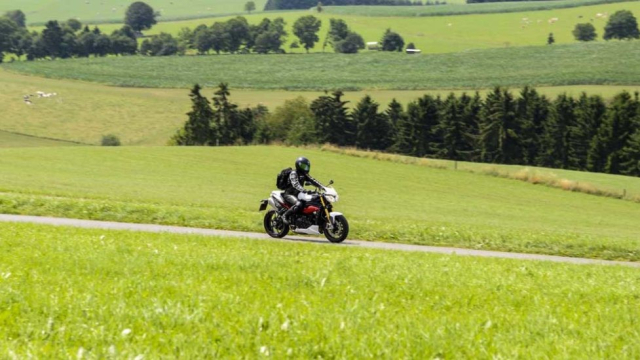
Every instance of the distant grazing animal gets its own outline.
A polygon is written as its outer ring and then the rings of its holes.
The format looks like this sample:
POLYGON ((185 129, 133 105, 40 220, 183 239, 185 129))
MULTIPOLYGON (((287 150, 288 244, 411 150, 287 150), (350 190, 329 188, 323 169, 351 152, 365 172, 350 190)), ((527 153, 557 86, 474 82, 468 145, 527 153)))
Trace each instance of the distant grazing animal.
POLYGON ((450 27, 453 25, 452 23, 448 23, 447 26, 450 27))
POLYGON ((556 17, 552 18, 551 18, 548 20, 549 24, 553 24, 558 21, 558 18, 556 17))
POLYGON ((47 93, 39 91, 35 93, 37 94, 39 98, 47 98, 55 96, 57 96, 57 93, 47 93))

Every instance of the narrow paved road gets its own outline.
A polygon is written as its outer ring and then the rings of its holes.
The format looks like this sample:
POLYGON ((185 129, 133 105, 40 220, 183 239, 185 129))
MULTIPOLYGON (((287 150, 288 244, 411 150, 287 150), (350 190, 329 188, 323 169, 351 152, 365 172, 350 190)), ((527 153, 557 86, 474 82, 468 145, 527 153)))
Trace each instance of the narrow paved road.
MULTIPOLYGON (((0 222, 14 222, 76 227, 81 228, 116 230, 123 230, 158 233, 193 234, 212 236, 235 237, 280 241, 290 241, 315 243, 331 245, 325 238, 313 237, 289 236, 281 240, 273 239, 263 233, 244 232, 183 227, 146 224, 125 223, 59 218, 12 215, 0 215, 0 222)), ((612 261, 544 255, 516 253, 467 249, 378 242, 372 242, 353 240, 348 240, 341 244, 332 246, 345 246, 361 248, 435 253, 446 254, 453 254, 463 256, 472 256, 546 261, 581 264, 619 265, 640 268, 640 263, 617 261, 612 261)))

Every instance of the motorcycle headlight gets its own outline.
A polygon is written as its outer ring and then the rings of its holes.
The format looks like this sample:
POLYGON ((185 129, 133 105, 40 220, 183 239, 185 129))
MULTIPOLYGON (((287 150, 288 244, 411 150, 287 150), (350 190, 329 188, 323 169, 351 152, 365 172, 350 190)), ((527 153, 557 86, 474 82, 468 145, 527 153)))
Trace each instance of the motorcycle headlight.
POLYGON ((325 197, 329 202, 334 203, 338 201, 338 195, 325 195, 325 197))

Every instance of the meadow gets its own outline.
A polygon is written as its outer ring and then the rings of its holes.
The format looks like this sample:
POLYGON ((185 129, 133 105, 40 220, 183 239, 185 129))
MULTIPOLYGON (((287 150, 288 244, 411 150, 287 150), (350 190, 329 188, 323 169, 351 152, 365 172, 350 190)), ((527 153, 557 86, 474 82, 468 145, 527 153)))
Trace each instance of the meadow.
MULTIPOLYGON (((90 1, 84 0, 2 0, 0 4, 0 14, 6 11, 20 9, 26 14, 28 24, 42 24, 49 20, 66 20, 70 18, 76 18, 84 22, 92 23, 115 22, 123 22, 126 10, 133 0, 94 0, 90 1)), ((185 0, 181 1, 165 0, 150 0, 144 1, 161 14, 158 20, 163 21, 188 17, 204 17, 223 14, 238 13, 244 13, 244 2, 235 0, 185 0)), ((257 11, 261 11, 264 7, 266 0, 254 0, 257 11)))
POLYGON ((463 1, 449 1, 444 5, 415 7, 417 6, 327 6, 322 10, 328 14, 382 17, 394 16, 403 17, 410 17, 414 16, 418 17, 460 15, 477 14, 502 13, 550 10, 572 8, 604 4, 636 1, 638 0, 554 0, 550 1, 530 1, 508 2, 497 2, 477 3, 467 4, 463 1))
MULTIPOLYGON (((334 18, 344 19, 352 29, 362 35, 365 41, 379 41, 386 29, 390 28, 402 35, 406 44, 412 42, 426 54, 438 53, 461 52, 474 49, 545 45, 549 33, 553 33, 557 44, 576 43, 572 31, 576 24, 589 22, 592 17, 600 42, 607 19, 596 18, 596 13, 611 14, 622 9, 631 10, 636 16, 640 16, 640 1, 629 2, 605 4, 566 9, 557 9, 542 11, 525 11, 514 13, 462 15, 454 16, 423 17, 371 16, 342 15, 309 11, 280 12, 255 14, 246 16, 250 24, 258 24, 264 17, 271 18, 281 17, 286 21, 289 34, 284 50, 304 54, 304 49, 290 49, 288 44, 296 40, 291 29, 296 20, 304 15, 312 14, 322 20, 322 27, 319 33, 320 41, 311 52, 323 52, 322 45, 329 29, 329 19, 334 18), (551 24, 547 21, 551 18, 558 18, 558 22, 551 24), (523 22, 522 18, 528 18, 529 23, 523 22)), ((218 17, 214 18, 184 21, 162 22, 144 34, 151 35, 165 32, 177 35, 183 27, 194 28, 201 24, 210 25, 217 21, 226 21, 230 17, 218 17)), ((122 25, 106 24, 99 27, 109 33, 122 25)), ((329 45, 327 52, 333 51, 329 45)), ((41 26, 33 29, 40 30, 41 26)))
POLYGON ((262 231, 262 213, 257 212, 260 199, 266 198, 275 185, 275 175, 302 153, 312 159, 314 176, 324 182, 333 179, 341 196, 337 209, 347 215, 352 227, 352 238, 473 248, 640 261, 637 220, 640 216, 640 206, 632 202, 564 191, 490 176, 352 157, 309 149, 270 147, 181 148, 162 147, 141 148, 60 147, 46 149, 0 149, 0 213, 25 214, 255 231, 262 231))
POLYGON ((309 146, 313 149, 362 158, 367 158, 404 164, 410 164, 448 170, 462 171, 517 180, 560 188, 569 191, 581 191, 581 189, 572 189, 571 186, 583 185, 586 193, 590 190, 599 190, 603 193, 618 195, 623 199, 640 202, 640 181, 636 177, 612 175, 600 173, 518 165, 508 165, 434 159, 421 158, 348 148, 342 148, 326 144, 319 146, 309 146))
POLYGON ((216 86, 221 82, 228 82, 233 88, 248 89, 322 90, 340 89, 345 90, 380 89, 407 90, 438 89, 486 89, 497 85, 515 87, 527 85, 542 86, 583 85, 640 85, 640 41, 615 42, 481 50, 475 50, 457 54, 411 55, 392 53, 366 53, 355 55, 336 54, 280 55, 232 55, 210 56, 138 57, 73 59, 62 61, 17 62, 3 66, 10 71, 51 78, 66 78, 129 87, 182 88, 198 83, 206 87, 216 86))
MULTIPOLYGON (((0 101, 4 106, 0 116, 0 129, 37 136, 81 142, 87 144, 99 144, 102 136, 108 134, 116 134, 124 145, 165 145, 167 141, 184 122, 190 107, 187 89, 154 89, 120 88, 78 81, 48 79, 11 73, 0 69, 0 101), (34 94, 38 91, 57 92, 57 97, 45 99, 32 98, 33 106, 26 106, 22 98, 26 94, 34 94)), ((324 93, 320 92, 284 91, 274 90, 238 90, 231 84, 231 100, 243 107, 251 107, 261 104, 273 110, 288 100, 301 96, 311 101, 324 93)), ((345 98, 352 107, 366 94, 370 95, 384 107, 394 98, 405 104, 418 98, 426 93, 444 96, 451 91, 460 94, 461 90, 419 90, 413 91, 367 90, 355 92, 346 92, 345 98)), ((554 97, 561 93, 577 95, 584 91, 590 94, 598 94, 608 98, 624 90, 640 92, 640 86, 567 86, 563 87, 542 87, 537 89, 542 93, 554 97)), ((31 138, 17 137, 0 133, 0 147, 10 147, 38 145, 49 146, 55 144, 31 138)), ((206 88, 203 93, 208 97, 212 97, 214 88, 206 88)))
POLYGON ((606 266, 574 265, 357 249, 341 246, 269 242, 254 240, 87 230, 27 225, 0 224, 0 250, 4 255, 0 270, 0 352, 10 357, 63 358, 153 358, 170 357, 193 358, 351 358, 356 357, 389 358, 634 358, 640 356, 636 320, 640 314, 637 304, 640 286, 636 269, 606 266))

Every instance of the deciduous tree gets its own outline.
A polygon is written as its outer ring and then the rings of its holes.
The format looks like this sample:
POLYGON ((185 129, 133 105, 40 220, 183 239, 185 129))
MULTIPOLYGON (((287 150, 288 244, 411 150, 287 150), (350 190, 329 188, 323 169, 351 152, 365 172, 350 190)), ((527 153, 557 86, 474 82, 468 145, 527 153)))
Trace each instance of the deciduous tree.
POLYGON ((14 10, 12 11, 8 11, 3 15, 6 17, 11 20, 19 27, 26 28, 26 15, 20 10, 14 10))
POLYGON ((619 10, 610 17, 605 29, 603 38, 606 40, 615 39, 636 39, 640 38, 640 32, 637 21, 632 12, 627 10, 619 10))
POLYGON ((249 1, 245 3, 244 8, 245 11, 250 14, 250 13, 256 9, 256 6, 254 1, 249 1))
POLYGON ((82 29, 82 24, 79 20, 75 19, 69 19, 68 21, 67 19, 66 26, 67 26, 75 32, 80 31, 78 30, 82 29))
POLYGON ((51 58, 55 58, 60 57, 63 53, 62 45, 64 33, 62 29, 57 21, 50 21, 46 23, 45 28, 42 33, 42 37, 45 49, 47 53, 51 58))
POLYGON ((585 23, 581 24, 577 24, 572 32, 576 40, 581 41, 592 41, 596 39, 597 35, 595 27, 590 23, 585 23))
POLYGON ((381 44, 381 49, 384 51, 396 51, 401 52, 404 48, 404 39, 397 33, 390 30, 392 29, 387 29, 382 38, 380 42, 381 44))
POLYGON ((157 23, 156 17, 157 15, 154 11, 152 7, 145 3, 140 1, 131 4, 126 12, 125 20, 125 24, 129 25, 133 29, 136 31, 142 31, 147 30, 157 23))
POLYGON ((311 50, 319 40, 318 33, 322 24, 321 21, 312 15, 308 15, 299 18, 293 25, 293 32, 295 36, 299 38, 300 43, 305 49, 308 53, 310 48, 311 50))
POLYGON ((250 29, 247 21, 244 17, 238 16, 227 21, 225 25, 225 30, 227 33, 227 50, 232 53, 236 52, 240 49, 241 45, 246 43, 250 38, 250 29))

